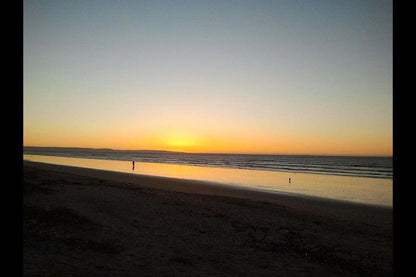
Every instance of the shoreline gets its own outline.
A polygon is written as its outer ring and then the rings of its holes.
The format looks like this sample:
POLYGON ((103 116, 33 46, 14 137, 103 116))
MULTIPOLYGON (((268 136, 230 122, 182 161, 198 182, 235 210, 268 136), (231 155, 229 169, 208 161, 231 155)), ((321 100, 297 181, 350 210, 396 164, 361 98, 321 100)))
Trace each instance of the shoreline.
MULTIPOLYGON (((363 178, 385 179, 388 180, 393 178, 393 176, 369 175, 358 175, 350 173, 335 172, 331 171, 326 172, 310 170, 291 170, 280 168, 282 169, 274 169, 258 167, 233 167, 217 165, 211 165, 207 164, 203 165, 199 164, 177 163, 173 162, 162 162, 146 161, 142 163, 164 164, 171 165, 187 166, 207 168, 221 168, 228 169, 251 170, 256 170, 272 172, 276 172, 298 174, 296 173, 302 174, 323 175, 344 177, 363 178)), ((53 157, 69 158, 80 159, 89 159, 96 160, 94 159, 104 160, 124 162, 130 162, 130 160, 120 159, 110 159, 91 157, 79 157, 68 155, 62 155, 39 153, 24 153, 24 155, 44 156, 53 157)), ((314 155, 285 155, 288 156, 311 157, 336 157, 377 158, 391 158, 393 157, 381 156, 336 156, 314 155)), ((215 155, 235 155, 233 154, 212 154, 215 155)), ((196 154, 200 154, 204 155, 208 153, 193 153, 196 154)), ((187 154, 193 154, 191 153, 184 153, 187 154)), ((279 156, 285 156, 284 154, 279 156)))
POLYGON ((290 198, 295 201, 298 200, 316 202, 323 205, 330 204, 345 206, 369 207, 370 208, 392 210, 392 206, 371 204, 316 196, 279 191, 265 190, 240 186, 218 182, 177 178, 160 176, 139 174, 89 168, 65 165, 52 164, 50 163, 24 160, 23 163, 45 169, 74 174, 88 177, 92 177, 115 181, 122 181, 131 185, 139 185, 148 188, 158 189, 184 193, 201 194, 219 196, 223 196, 239 198, 268 202, 272 203, 281 200, 281 198, 290 198))

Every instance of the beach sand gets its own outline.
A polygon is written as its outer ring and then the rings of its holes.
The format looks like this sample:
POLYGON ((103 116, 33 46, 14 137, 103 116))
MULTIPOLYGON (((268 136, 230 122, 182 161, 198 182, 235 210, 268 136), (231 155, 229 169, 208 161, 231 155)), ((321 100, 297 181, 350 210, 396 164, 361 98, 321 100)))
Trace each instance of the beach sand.
POLYGON ((149 176, 39 163, 23 161, 23 270, 25 276, 393 276, 393 241, 392 208, 381 207, 308 197, 268 193, 204 182, 149 176))

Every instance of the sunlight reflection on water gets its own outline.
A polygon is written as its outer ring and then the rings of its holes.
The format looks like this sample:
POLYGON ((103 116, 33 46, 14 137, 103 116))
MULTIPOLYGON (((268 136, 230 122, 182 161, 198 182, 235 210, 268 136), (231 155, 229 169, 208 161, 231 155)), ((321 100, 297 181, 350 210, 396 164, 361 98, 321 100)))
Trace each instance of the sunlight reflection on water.
POLYGON ((392 206, 392 190, 393 188, 392 179, 340 176, 317 174, 282 172, 256 170, 220 168, 153 163, 135 162, 135 168, 133 170, 131 161, 121 161, 77 158, 34 155, 28 155, 24 154, 24 160, 97 169, 128 173, 149 175, 187 179, 208 181, 252 188, 263 191, 274 192, 280 192, 322 197, 385 206, 392 206))

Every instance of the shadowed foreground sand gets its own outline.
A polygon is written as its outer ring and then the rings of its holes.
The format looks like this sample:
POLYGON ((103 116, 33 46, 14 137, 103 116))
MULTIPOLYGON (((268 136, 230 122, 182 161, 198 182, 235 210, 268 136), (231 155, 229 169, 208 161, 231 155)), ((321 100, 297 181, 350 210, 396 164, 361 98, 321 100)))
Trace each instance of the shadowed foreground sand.
POLYGON ((24 193, 23 198, 24 276, 392 276, 393 267, 392 246, 392 209, 318 199, 262 193, 200 182, 129 174, 46 164, 24 161, 23 174, 24 193))

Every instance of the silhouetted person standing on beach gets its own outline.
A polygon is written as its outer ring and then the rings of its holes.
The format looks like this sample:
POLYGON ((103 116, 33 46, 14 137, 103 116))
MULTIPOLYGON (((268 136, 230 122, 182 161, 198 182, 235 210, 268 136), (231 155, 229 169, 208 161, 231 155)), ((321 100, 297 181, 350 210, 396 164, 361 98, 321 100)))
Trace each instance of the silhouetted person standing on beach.
POLYGON ((134 171, 135 165, 135 161, 133 159, 132 164, 132 168, 134 171))
POLYGON ((291 183, 291 178, 289 178, 289 183, 291 183))

